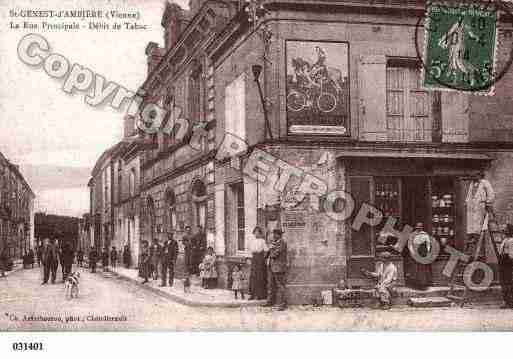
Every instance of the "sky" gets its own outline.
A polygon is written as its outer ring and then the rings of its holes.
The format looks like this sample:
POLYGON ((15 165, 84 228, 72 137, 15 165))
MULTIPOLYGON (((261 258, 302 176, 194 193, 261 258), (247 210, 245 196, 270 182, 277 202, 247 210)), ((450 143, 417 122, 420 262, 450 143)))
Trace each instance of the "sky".
MULTIPOLYGON (((108 106, 97 108, 84 103, 86 92, 65 93, 62 88, 64 80, 50 77, 42 67, 31 67, 21 61, 17 54, 17 47, 22 37, 30 33, 40 34, 48 41, 51 53, 57 53, 67 58, 71 65, 77 63, 130 90, 135 92, 144 80, 148 69, 144 51, 149 41, 163 45, 163 30, 160 24, 164 6, 166 0, 58 0, 0 0, 0 67, 3 71, 0 81, 0 151, 12 162, 20 165, 22 173, 29 172, 27 180, 36 194, 36 209, 63 215, 81 215, 89 210, 89 196, 87 187, 88 175, 101 153, 121 139, 123 111, 117 111, 108 106), (104 11, 139 12, 140 18, 136 22, 147 25, 147 30, 88 30, 88 20, 79 23, 85 27, 75 31, 16 29, 11 28, 11 21, 23 25, 23 21, 37 22, 40 27, 43 21, 55 23, 70 22, 76 19, 24 19, 10 17, 10 10, 27 10, 51 10, 96 9, 104 11), (79 171, 66 171, 74 167, 79 171), (44 178, 44 184, 39 183, 44 178)), ((188 0, 176 1, 184 7, 188 0)))

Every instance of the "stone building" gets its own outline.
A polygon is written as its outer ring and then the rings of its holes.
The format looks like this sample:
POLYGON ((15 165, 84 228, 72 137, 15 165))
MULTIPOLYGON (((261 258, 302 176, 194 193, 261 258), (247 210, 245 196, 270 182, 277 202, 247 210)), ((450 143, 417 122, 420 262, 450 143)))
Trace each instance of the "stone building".
POLYGON ((13 259, 20 259, 26 251, 34 247, 34 205, 35 195, 27 182, 22 175, 18 166, 10 162, 0 152, 0 251, 5 249, 9 257, 13 259))
MULTIPOLYGON (((189 11, 167 2, 161 23, 165 30, 164 48, 152 42, 147 46, 148 76, 141 88, 146 94, 144 104, 154 103, 169 111, 162 127, 175 129, 145 136, 154 144, 141 152, 140 237, 145 240, 162 239, 170 232, 181 238, 185 226, 206 228, 209 241, 218 255, 219 286, 229 286, 229 269, 236 263, 247 263, 252 229, 259 224, 269 232, 278 226, 284 230, 289 252, 288 290, 291 304, 308 302, 322 290, 332 288, 343 278, 353 285, 369 283, 361 273, 361 268, 374 269, 376 255, 381 249, 377 237, 387 218, 395 218, 397 228, 419 222, 443 245, 448 244, 461 249, 466 233, 465 200, 471 175, 483 170, 498 194, 494 208, 501 223, 511 221, 513 113, 512 101, 513 73, 510 68, 495 86, 495 96, 479 96, 472 93, 427 91, 421 87, 421 63, 414 38, 423 43, 424 29, 418 25, 425 12, 425 1, 358 1, 304 2, 300 1, 232 2, 211 0, 191 2, 189 11), (338 202, 331 203, 330 193, 350 192, 357 208, 366 203, 378 208, 384 217, 373 226, 365 224, 356 231, 351 225, 354 217, 339 219, 338 202), (182 133, 181 119, 188 120, 187 132, 182 133)), ((508 63, 513 29, 501 13, 498 35, 498 68, 508 63)), ((441 273, 450 256, 442 251, 433 266, 435 285, 448 282, 441 273)), ((409 271, 399 254, 396 258, 402 283, 409 271)))

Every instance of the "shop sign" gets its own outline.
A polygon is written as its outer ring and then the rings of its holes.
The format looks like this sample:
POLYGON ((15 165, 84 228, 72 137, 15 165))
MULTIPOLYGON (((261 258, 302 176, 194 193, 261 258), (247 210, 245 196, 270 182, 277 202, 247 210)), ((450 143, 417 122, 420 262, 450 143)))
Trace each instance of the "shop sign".
POLYGON ((306 224, 305 217, 306 214, 304 210, 298 210, 300 209, 296 210, 286 210, 284 214, 283 223, 284 227, 291 229, 305 228, 306 224))

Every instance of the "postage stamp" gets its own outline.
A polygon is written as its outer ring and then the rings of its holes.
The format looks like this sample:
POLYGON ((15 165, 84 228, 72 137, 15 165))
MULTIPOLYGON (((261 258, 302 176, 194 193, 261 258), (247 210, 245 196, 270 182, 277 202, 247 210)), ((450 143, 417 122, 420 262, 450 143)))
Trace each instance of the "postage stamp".
POLYGON ((497 41, 497 11, 491 8, 479 7, 473 4, 444 5, 435 3, 427 7, 425 34, 425 46, 423 60, 424 64, 423 79, 423 86, 428 89, 466 91, 487 95, 493 94, 497 41))

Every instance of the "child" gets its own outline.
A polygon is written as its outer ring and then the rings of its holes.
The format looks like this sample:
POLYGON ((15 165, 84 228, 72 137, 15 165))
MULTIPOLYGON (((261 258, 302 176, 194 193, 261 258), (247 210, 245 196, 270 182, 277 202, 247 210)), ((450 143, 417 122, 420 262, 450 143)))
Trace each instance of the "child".
POLYGON ((244 274, 241 269, 240 265, 236 265, 233 270, 232 275, 232 290, 234 291, 235 299, 238 299, 238 293, 242 294, 241 295, 241 299, 245 299, 244 296, 244 291, 243 287, 244 279, 244 274))

